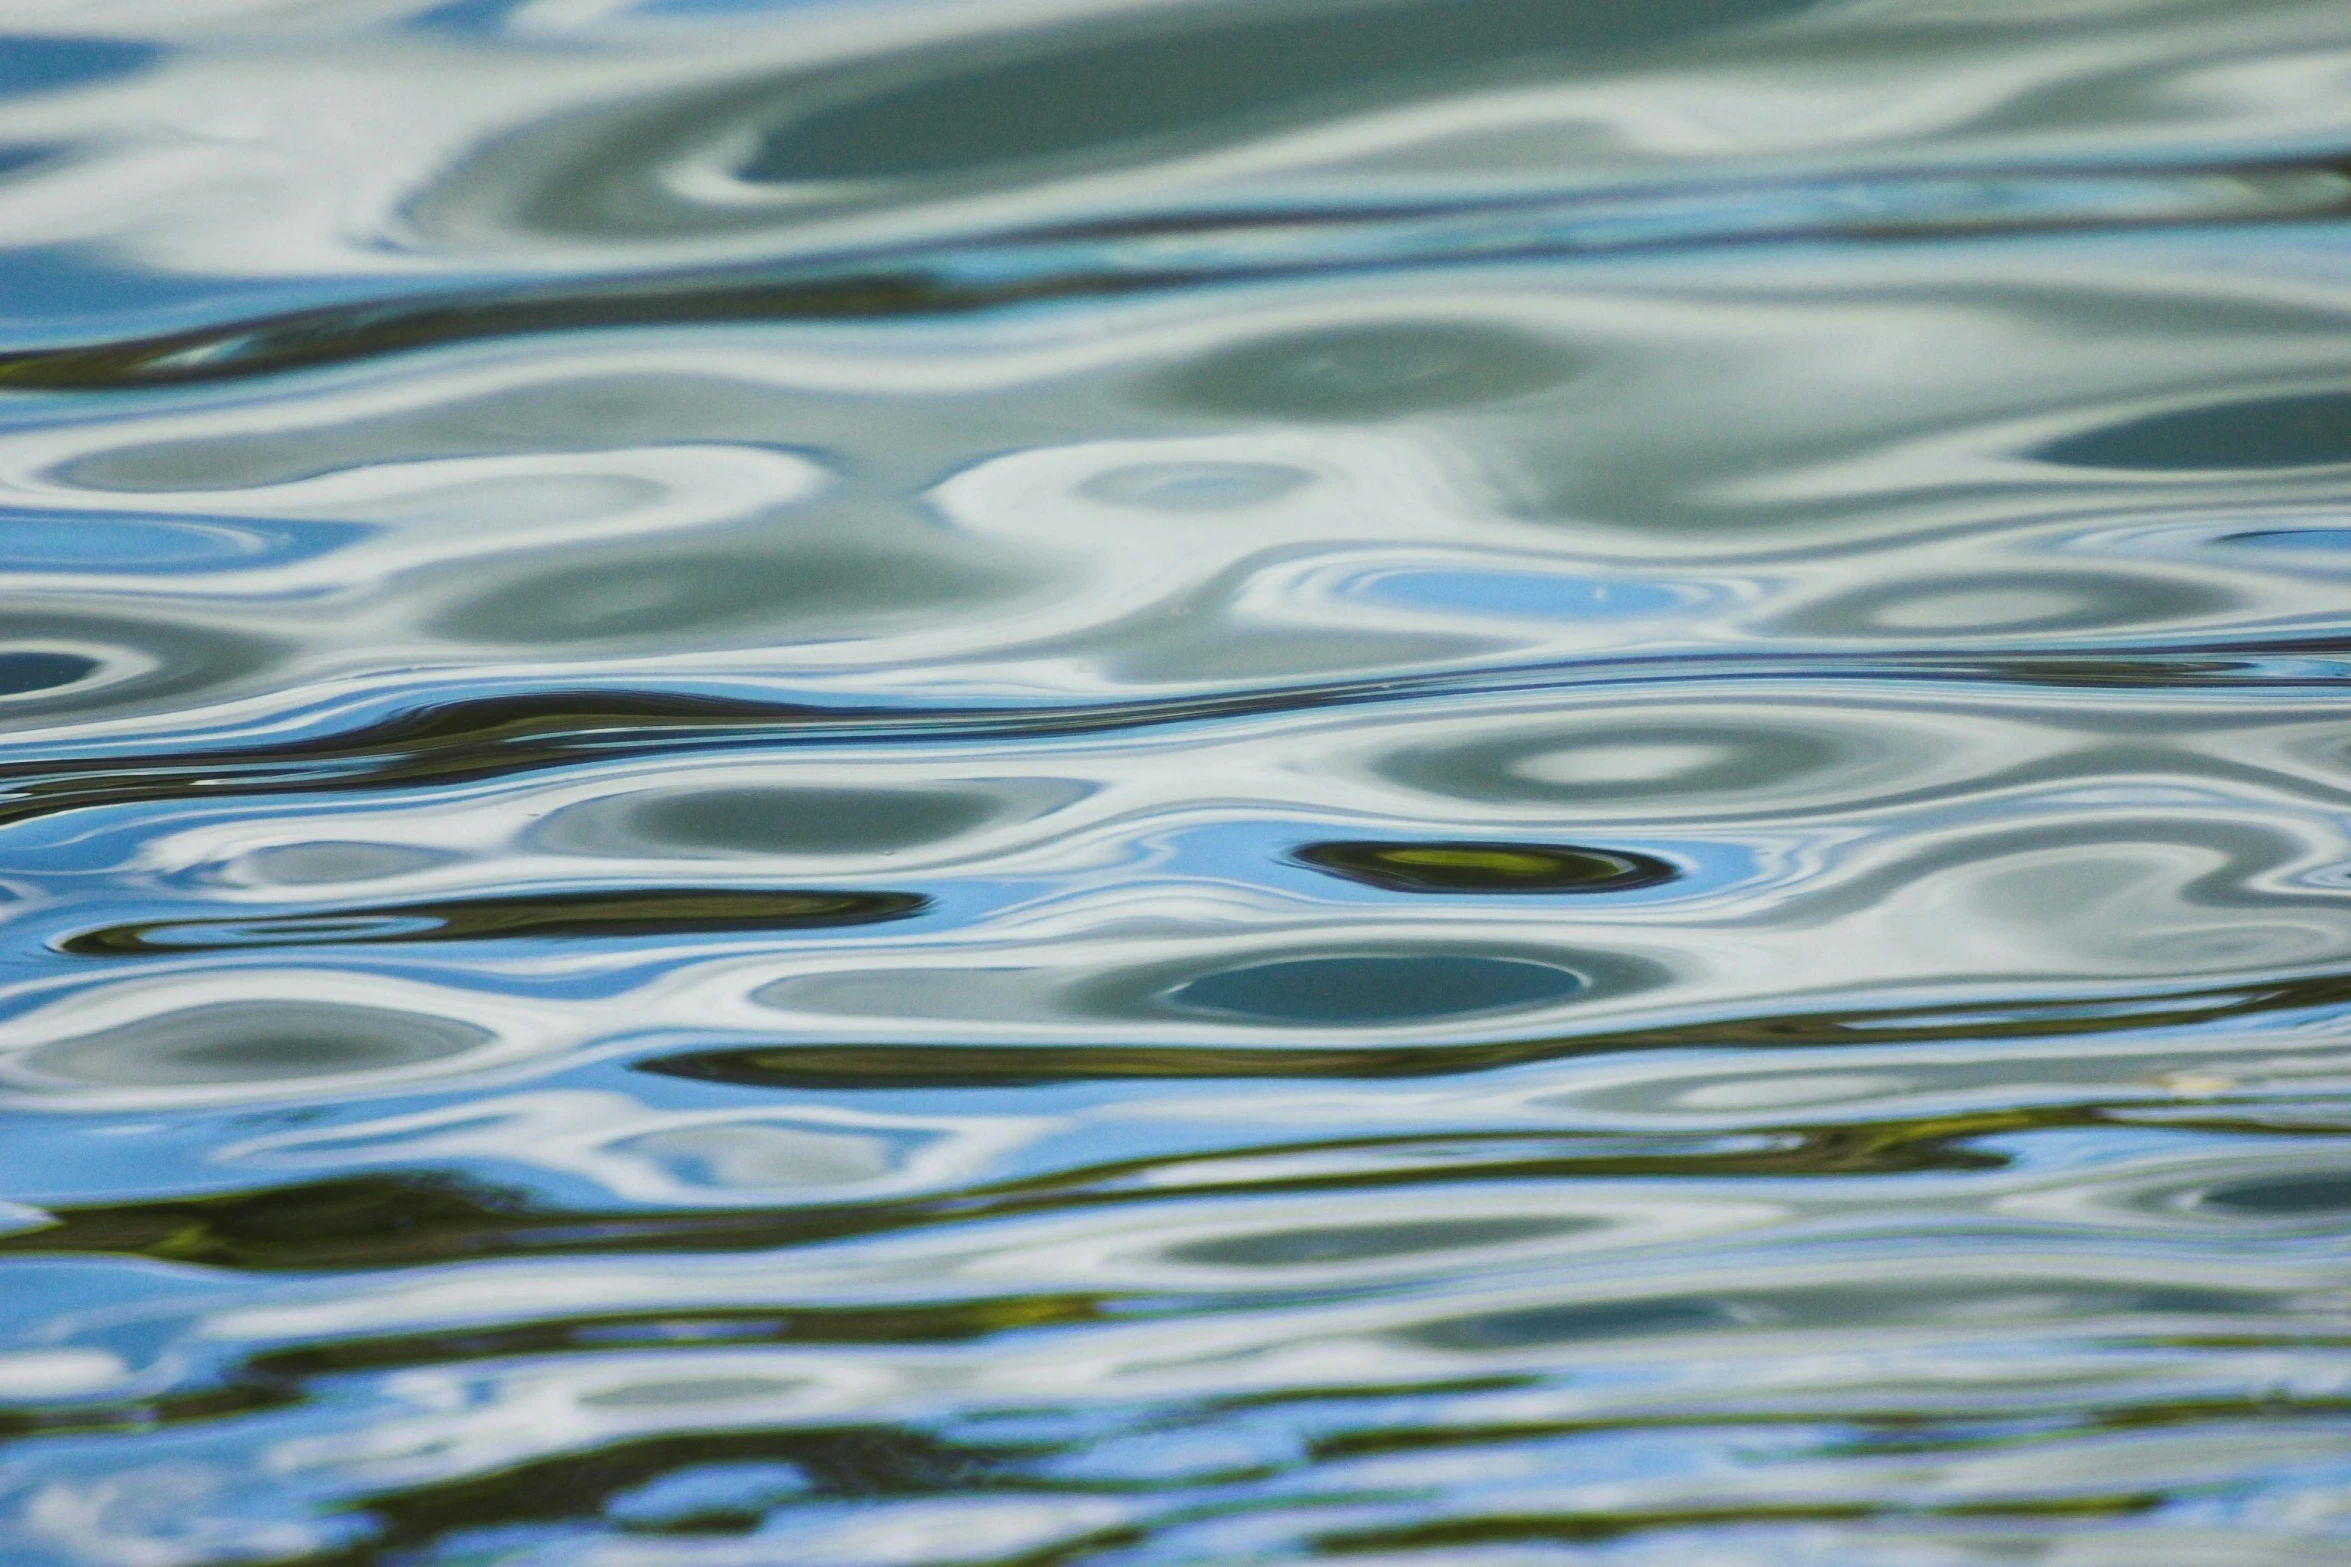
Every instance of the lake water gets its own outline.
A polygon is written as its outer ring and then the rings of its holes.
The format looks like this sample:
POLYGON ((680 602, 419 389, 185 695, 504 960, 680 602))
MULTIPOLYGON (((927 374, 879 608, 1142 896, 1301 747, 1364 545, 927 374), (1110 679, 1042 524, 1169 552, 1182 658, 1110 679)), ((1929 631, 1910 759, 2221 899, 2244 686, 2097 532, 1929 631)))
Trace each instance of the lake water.
POLYGON ((2315 0, 4 0, 0 65, 0 1561, 46 1567, 2321 1567, 2351 1554, 2351 5, 2315 0))

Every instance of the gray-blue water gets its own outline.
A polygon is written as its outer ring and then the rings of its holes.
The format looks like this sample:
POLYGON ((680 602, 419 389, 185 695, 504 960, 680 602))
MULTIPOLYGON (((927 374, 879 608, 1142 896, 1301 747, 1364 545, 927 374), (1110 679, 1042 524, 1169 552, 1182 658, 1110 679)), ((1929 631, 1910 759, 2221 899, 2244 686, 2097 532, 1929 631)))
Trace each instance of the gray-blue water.
POLYGON ((2311 0, 0 0, 0 1563, 59 1567, 2326 1567, 2351 1555, 2351 9, 2311 0))

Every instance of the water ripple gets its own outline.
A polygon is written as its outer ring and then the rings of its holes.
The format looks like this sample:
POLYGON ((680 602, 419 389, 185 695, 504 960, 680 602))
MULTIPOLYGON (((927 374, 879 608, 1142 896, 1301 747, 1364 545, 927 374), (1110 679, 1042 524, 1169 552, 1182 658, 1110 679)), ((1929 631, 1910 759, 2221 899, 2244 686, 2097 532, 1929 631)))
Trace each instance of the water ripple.
POLYGON ((313 5, 19 7, 0 62, 0 1131, 0 1557, 32 1567, 1190 1567, 1255 1563, 1526 1567, 2319 1567, 2351 1538, 2351 729, 2345 729, 2347 61, 2339 5, 1895 0, 504 0, 313 5))

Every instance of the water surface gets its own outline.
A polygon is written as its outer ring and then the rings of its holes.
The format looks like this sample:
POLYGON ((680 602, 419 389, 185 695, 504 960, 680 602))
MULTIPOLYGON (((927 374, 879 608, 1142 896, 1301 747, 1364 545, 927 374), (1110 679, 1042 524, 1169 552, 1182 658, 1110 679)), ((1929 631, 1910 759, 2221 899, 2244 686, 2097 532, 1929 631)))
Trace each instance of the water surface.
POLYGON ((22 0, 0 20, 0 1559, 54 1567, 2319 1567, 2351 1546, 2351 99, 2351 12, 2329 0, 1329 0, 22 0))

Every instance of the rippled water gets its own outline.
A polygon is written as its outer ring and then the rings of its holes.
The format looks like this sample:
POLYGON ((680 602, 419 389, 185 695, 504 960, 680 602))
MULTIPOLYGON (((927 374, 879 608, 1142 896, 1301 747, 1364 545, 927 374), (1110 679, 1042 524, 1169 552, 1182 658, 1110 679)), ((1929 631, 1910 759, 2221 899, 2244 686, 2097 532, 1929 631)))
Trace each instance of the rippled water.
POLYGON ((2316 1567, 2351 1555, 2351 8, 2335 0, 6 0, 0 71, 0 1560, 24 1567, 1566 1567, 2316 1567))

